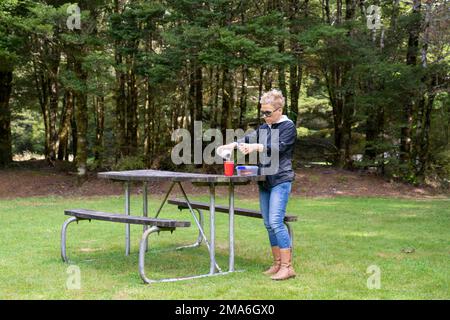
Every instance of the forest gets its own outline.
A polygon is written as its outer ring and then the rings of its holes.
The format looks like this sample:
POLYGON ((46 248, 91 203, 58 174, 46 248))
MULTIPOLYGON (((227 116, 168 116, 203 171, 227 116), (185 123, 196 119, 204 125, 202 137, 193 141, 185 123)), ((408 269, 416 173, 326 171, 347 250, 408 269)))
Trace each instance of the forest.
POLYGON ((347 170, 373 170, 379 174, 416 184, 431 182, 450 188, 450 1, 412 0, 258 0, 89 0, 72 3, 65 1, 0 0, 0 167, 10 167, 17 156, 27 153, 42 156, 51 167, 58 161, 72 162, 81 176, 92 170, 107 168, 120 169, 156 168, 178 170, 170 160, 170 153, 175 143, 171 138, 172 132, 180 127, 194 131, 194 121, 202 121, 203 129, 255 128, 260 122, 260 97, 265 91, 276 88, 282 91, 286 101, 284 112, 297 126, 296 164, 323 163, 347 170))

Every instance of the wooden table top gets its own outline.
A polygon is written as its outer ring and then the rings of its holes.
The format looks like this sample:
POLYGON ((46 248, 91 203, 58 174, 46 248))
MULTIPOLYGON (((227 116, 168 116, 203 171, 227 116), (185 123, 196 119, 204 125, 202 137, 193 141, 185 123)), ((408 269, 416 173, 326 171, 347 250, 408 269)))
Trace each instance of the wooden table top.
POLYGON ((244 183, 252 181, 264 181, 267 177, 263 175, 247 176, 230 176, 211 174, 188 173, 184 172, 179 172, 155 170, 141 170, 119 171, 102 172, 98 173, 98 177, 100 178, 123 181, 173 181, 186 182, 209 183, 227 183, 231 182, 240 183, 244 183))

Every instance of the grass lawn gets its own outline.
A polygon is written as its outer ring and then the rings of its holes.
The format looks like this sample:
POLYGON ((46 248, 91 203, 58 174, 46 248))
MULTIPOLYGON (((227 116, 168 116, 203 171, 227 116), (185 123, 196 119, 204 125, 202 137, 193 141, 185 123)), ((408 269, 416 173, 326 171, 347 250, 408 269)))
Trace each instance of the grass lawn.
MULTIPOLYGON (((123 197, 74 198, 39 197, 0 201, 0 299, 450 299, 450 200, 407 200, 374 198, 290 199, 288 211, 299 216, 299 221, 293 224, 295 235, 295 266, 298 276, 290 281, 274 282, 260 272, 271 263, 269 244, 262 220, 236 216, 236 268, 245 271, 228 275, 170 283, 143 285, 138 274, 138 244, 142 230, 142 226, 132 226, 132 254, 127 258, 124 254, 124 225, 97 221, 71 224, 68 234, 68 257, 81 269, 81 290, 66 289, 68 266, 60 260, 60 229, 64 220, 63 209, 77 207, 122 212, 123 197), (370 274, 365 272, 373 264, 381 269, 381 289, 368 289, 367 280, 370 274)), ((147 275, 151 278, 199 274, 209 272, 209 260, 205 246, 179 251, 163 251, 174 247, 192 243, 197 237, 196 227, 175 230, 173 235, 164 232, 150 237, 151 248, 146 259, 147 275)), ((216 217, 217 228, 216 251, 219 265, 225 270, 228 264, 227 215, 218 213, 216 217)), ((161 216, 191 221, 188 211, 179 212, 175 207, 166 205, 161 216)), ((237 200, 237 206, 259 208, 256 200, 237 200)), ((141 198, 132 196, 132 213, 140 214, 141 198)), ((149 207, 155 209, 161 199, 152 198, 149 207)), ((225 204, 227 199, 218 199, 219 203, 225 204)), ((205 197, 195 199, 207 201, 205 197)))

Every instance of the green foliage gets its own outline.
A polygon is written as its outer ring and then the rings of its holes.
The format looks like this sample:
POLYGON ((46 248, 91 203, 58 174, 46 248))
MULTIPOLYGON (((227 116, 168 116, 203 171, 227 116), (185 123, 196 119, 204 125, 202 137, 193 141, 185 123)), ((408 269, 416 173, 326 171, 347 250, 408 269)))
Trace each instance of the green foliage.
POLYGON ((12 146, 13 154, 21 154, 28 152, 39 154, 44 154, 45 137, 44 124, 39 120, 40 116, 37 112, 24 111, 14 115, 14 120, 12 124, 12 146))
MULTIPOLYGON (((87 149, 80 152, 101 157, 104 164, 128 152, 121 150, 129 144, 121 140, 131 139, 138 140, 134 154, 146 154, 146 163, 175 170, 167 157, 171 147, 170 134, 176 128, 189 126, 189 117, 201 113, 206 127, 243 124, 252 126, 258 122, 257 100, 261 91, 279 87, 286 95, 286 114, 298 116, 299 137, 316 139, 327 146, 337 144, 343 130, 352 129, 341 136, 352 137, 350 148, 334 146, 334 150, 351 150, 350 155, 334 159, 336 166, 341 159, 363 154, 372 146, 376 153, 354 163, 356 167, 377 166, 389 174, 416 181, 419 149, 429 147, 425 174, 437 172, 445 166, 441 156, 449 147, 449 84, 450 60, 448 40, 448 23, 432 21, 428 29, 423 22, 428 6, 424 3, 416 13, 407 2, 390 5, 382 4, 383 30, 369 30, 364 12, 358 7, 352 17, 346 6, 353 2, 342 3, 342 16, 338 17, 336 3, 316 2, 212 0, 120 1, 94 0, 77 2, 81 9, 81 30, 69 30, 66 26, 68 2, 58 1, 3 0, 0 4, 0 68, 14 71, 14 90, 11 102, 13 114, 44 109, 46 115, 27 120, 33 128, 42 128, 41 119, 49 119, 49 91, 53 80, 59 87, 53 127, 58 131, 63 113, 63 98, 70 90, 78 97, 86 97, 88 104, 87 149), (98 97, 104 101, 104 144, 100 147, 96 139, 97 111, 92 106, 98 97), (400 145, 405 126, 409 126, 412 147, 406 163, 402 163, 399 154, 400 145), (423 134, 426 101, 433 101, 428 134, 423 134), (411 119, 408 124, 404 113, 411 107, 411 119), (375 132, 374 141, 368 141, 369 129, 375 132), (420 61, 426 49, 427 65, 420 61), (299 89, 298 111, 294 100, 299 89), (329 20, 325 6, 330 5, 329 20), (407 55, 414 60, 406 63, 407 55)), ((25 150, 44 141, 24 127, 24 119, 14 118, 13 123, 15 150, 25 150)), ((137 158, 123 159, 122 168, 140 167, 143 162, 137 158)), ((447 11, 447 3, 439 10, 433 5, 431 17, 435 19, 447 11)), ((89 162, 93 169, 99 164, 89 162)))
POLYGON ((297 137, 302 137, 310 135, 310 130, 308 128, 304 127, 298 127, 297 130, 297 137))
POLYGON ((447 180, 447 185, 450 181, 450 150, 444 150, 444 151, 437 153, 433 155, 435 161, 433 165, 434 168, 439 174, 440 172, 439 176, 443 179, 447 180))
POLYGON ((146 167, 144 160, 142 156, 126 156, 121 158, 120 158, 117 163, 118 164, 113 165, 112 169, 116 171, 128 170, 132 170, 145 169, 146 167))
POLYGON ((31 26, 32 22, 28 19, 29 11, 32 6, 32 1, 24 1, 2 0, 0 3, 0 71, 8 71, 13 70, 15 66, 22 61, 25 48, 26 38, 26 34, 23 33, 31 26))

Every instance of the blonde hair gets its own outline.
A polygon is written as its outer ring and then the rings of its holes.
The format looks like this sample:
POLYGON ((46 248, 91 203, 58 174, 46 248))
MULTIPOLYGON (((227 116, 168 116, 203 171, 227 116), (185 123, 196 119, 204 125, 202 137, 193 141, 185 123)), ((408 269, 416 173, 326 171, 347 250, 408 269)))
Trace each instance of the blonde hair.
POLYGON ((270 105, 276 109, 281 108, 283 108, 285 104, 285 99, 281 91, 276 89, 273 89, 264 93, 262 96, 260 100, 261 105, 265 104, 269 104, 270 105))

